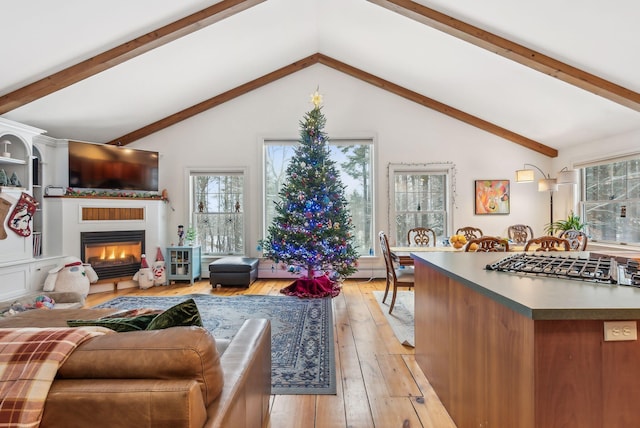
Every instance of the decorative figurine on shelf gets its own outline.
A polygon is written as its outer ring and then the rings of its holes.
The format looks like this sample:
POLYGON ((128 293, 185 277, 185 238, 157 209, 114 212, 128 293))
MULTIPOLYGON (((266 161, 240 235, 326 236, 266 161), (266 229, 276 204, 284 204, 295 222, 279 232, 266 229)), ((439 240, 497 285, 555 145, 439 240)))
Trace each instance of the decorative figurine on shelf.
POLYGON ((22 187, 22 185, 15 172, 13 172, 9 180, 10 185, 17 187, 22 187))
POLYGON ((240 202, 238 201, 236 201, 235 208, 235 212, 239 213, 240 211, 240 202))
POLYGON ((5 140, 1 143, 4 144, 4 152, 2 152, 2 156, 8 158, 10 158, 12 153, 8 152, 8 145, 12 144, 11 143, 9 140, 5 140))
POLYGON ((9 180, 4 169, 0 169, 0 186, 6 186, 9 184, 9 180))
POLYGON ((177 234, 179 239, 178 242, 178 246, 184 246, 184 241, 185 235, 184 226, 182 225, 178 225, 178 230, 177 234))
POLYGON ((198 211, 201 213, 205 212, 204 211, 204 202, 202 201, 201 200, 198 204, 198 211))

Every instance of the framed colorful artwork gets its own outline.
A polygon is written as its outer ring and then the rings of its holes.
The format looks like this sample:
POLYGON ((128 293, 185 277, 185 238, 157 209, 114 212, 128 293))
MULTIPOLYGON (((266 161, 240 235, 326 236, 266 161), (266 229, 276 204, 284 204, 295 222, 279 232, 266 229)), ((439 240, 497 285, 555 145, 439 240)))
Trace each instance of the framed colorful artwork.
POLYGON ((510 180, 475 180, 475 215, 494 214, 510 214, 510 180))

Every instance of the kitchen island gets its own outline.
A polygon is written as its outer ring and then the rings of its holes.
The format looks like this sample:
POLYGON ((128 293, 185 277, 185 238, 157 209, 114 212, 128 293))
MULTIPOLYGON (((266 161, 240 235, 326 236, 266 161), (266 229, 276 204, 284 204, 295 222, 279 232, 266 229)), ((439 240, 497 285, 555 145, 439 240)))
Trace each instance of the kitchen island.
MULTIPOLYGON (((415 310, 416 360, 459 428, 478 428, 627 427, 638 426, 640 417, 640 346, 638 341, 604 341, 604 322, 612 320, 640 320, 640 289, 627 286, 491 271, 484 267, 508 255, 504 253, 442 253, 412 253, 415 264, 415 310)), ((574 255, 587 257, 588 252, 574 255)))

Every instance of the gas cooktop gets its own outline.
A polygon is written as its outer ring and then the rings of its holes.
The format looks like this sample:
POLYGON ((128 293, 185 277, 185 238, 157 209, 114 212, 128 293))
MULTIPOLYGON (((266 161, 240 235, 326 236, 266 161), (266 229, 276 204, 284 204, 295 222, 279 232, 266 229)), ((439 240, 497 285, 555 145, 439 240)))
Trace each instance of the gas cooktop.
POLYGON ((535 253, 519 253, 500 260, 494 263, 486 265, 487 270, 520 274, 525 275, 535 275, 611 284, 627 285, 640 287, 640 274, 638 270, 638 262, 631 259, 625 264, 619 264, 614 258, 604 257, 592 257, 586 258, 563 254, 535 253))

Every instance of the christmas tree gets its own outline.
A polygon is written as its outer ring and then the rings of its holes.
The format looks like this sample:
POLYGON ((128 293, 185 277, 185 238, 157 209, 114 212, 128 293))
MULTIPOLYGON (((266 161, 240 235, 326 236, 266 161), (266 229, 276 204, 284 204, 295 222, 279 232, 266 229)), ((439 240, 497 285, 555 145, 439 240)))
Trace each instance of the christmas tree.
POLYGON ((344 195, 344 188, 330 154, 327 135, 323 131, 326 120, 321 110, 322 96, 316 91, 312 96, 314 108, 306 114, 301 122, 300 140, 286 171, 286 181, 279 193, 280 200, 276 202, 276 215, 268 231, 268 237, 262 241, 265 257, 289 267, 289 271, 305 276, 281 291, 285 293, 308 297, 336 296, 340 291, 336 280, 355 273, 358 255, 353 246, 353 227, 347 201, 344 195))

